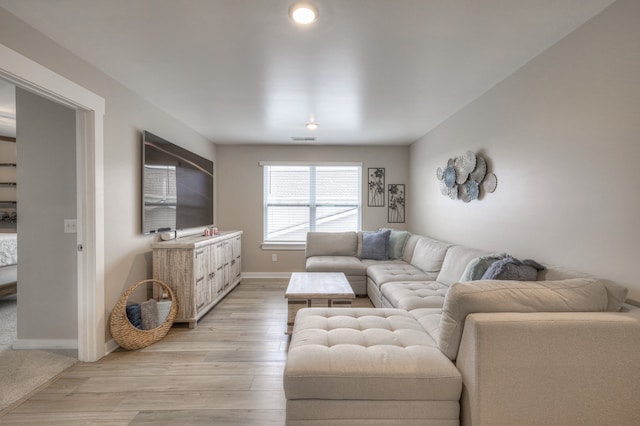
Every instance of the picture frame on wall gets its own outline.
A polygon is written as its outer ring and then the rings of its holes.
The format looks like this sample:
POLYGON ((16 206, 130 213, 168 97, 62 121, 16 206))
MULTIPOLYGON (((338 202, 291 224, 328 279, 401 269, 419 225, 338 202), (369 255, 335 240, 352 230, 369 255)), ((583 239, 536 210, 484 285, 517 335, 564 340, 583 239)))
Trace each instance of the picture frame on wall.
POLYGON ((388 184, 388 198, 389 202, 388 209, 388 223, 405 223, 405 184, 388 184))
POLYGON ((385 168, 376 167, 374 168, 368 168, 368 207, 385 207, 385 168))

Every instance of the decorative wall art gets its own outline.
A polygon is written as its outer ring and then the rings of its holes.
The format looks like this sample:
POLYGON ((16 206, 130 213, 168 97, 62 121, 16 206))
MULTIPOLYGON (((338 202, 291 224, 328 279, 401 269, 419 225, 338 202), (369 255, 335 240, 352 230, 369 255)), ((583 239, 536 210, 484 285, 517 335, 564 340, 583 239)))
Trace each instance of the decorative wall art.
POLYGON ((449 159, 445 168, 438 167, 436 175, 440 183, 440 192, 454 200, 459 199, 467 203, 471 201, 476 200, 484 193, 492 193, 496 190, 497 184, 497 178, 495 174, 491 173, 487 173, 487 164, 485 158, 478 154, 468 150, 465 154, 455 158, 449 159))
POLYGON ((405 184, 388 184, 388 198, 389 202, 388 211, 388 223, 405 223, 405 184))
POLYGON ((385 203, 385 168, 368 168, 368 207, 384 207, 385 203))

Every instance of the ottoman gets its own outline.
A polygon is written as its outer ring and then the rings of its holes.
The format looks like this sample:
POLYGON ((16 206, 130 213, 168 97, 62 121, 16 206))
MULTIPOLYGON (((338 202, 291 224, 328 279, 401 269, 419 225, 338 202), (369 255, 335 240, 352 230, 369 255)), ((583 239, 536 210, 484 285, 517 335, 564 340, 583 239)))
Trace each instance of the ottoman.
POLYGON ((459 403, 462 386, 461 376, 452 362, 440 352, 436 343, 410 313, 401 309, 351 308, 307 308, 298 311, 286 361, 283 382, 287 400, 286 409, 287 425, 329 424, 334 425, 459 425, 459 403))

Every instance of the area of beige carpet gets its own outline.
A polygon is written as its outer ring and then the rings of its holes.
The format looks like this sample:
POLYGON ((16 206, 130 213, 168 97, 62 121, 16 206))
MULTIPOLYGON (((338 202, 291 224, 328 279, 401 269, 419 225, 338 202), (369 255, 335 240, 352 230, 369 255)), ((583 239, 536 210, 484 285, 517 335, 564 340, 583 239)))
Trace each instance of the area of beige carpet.
POLYGON ((17 305, 16 296, 7 296, 9 297, 0 298, 0 350, 11 346, 16 337, 17 305))
POLYGON ((15 298, 13 302, 2 298, 0 304, 0 411, 23 398, 77 362, 77 357, 70 356, 76 351, 20 350, 13 350, 11 346, 16 337, 15 327, 16 309, 15 298))

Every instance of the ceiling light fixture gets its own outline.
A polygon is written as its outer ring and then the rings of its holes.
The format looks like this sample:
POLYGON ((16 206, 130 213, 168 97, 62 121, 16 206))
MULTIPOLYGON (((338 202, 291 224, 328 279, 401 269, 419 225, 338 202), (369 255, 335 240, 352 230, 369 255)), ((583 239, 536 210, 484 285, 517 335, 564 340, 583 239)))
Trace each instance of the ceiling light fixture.
POLYGON ((317 8, 310 4, 306 3, 295 3, 289 10, 289 14, 295 22, 303 25, 307 25, 312 23, 317 20, 319 14, 317 8))
POLYGON ((319 126, 319 124, 318 123, 314 121, 309 121, 311 122, 307 122, 306 125, 307 129, 312 130, 316 130, 319 126))

